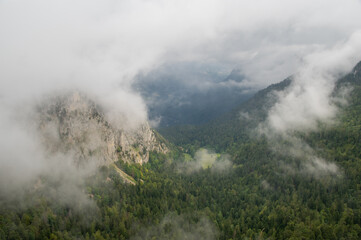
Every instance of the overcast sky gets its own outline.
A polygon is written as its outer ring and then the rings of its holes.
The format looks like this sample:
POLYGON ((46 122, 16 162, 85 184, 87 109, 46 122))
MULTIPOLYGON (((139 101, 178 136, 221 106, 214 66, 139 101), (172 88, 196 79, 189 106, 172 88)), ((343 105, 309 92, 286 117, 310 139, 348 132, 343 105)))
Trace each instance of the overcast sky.
POLYGON ((0 86, 1 96, 15 98, 34 95, 54 89, 76 87, 89 90, 100 94, 105 94, 117 87, 124 88, 140 70, 147 71, 167 62, 188 61, 216 64, 229 67, 240 66, 249 80, 260 86, 264 86, 281 80, 296 71, 305 56, 347 41, 351 34, 361 28, 361 0, 320 0, 316 1, 306 0, 260 0, 256 1, 222 0, 184 0, 180 1, 164 0, 101 0, 58 1, 38 0, 0 0, 0 86))

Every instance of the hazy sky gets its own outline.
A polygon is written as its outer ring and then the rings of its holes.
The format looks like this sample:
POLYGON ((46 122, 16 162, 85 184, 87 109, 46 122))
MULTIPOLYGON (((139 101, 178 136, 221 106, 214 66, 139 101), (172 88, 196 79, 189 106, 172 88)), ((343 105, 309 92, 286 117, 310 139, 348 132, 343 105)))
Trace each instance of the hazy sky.
POLYGON ((40 93, 54 89, 76 87, 90 90, 99 94, 106 94, 120 86, 124 89, 139 70, 149 70, 169 61, 194 61, 231 66, 241 66, 249 79, 262 86, 279 81, 296 71, 303 58, 310 53, 328 48, 346 41, 352 33, 361 27, 361 0, 320 0, 316 1, 306 0, 260 0, 256 1, 222 0, 184 0, 180 1, 164 0, 101 0, 58 1, 38 0, 31 1, 21 0, 0 0, 0 7, 0 90, 2 96, 16 98, 40 93))

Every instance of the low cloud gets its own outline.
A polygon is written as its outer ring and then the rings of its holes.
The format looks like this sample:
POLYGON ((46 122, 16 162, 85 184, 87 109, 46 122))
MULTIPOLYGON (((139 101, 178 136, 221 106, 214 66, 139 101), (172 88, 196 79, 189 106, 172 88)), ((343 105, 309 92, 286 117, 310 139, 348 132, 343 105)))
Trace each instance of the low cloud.
POLYGON ((50 153, 41 142, 40 135, 31 128, 25 129, 30 125, 12 124, 17 129, 4 129, 3 124, 0 130, 1 134, 5 133, 9 135, 6 141, 0 143, 0 148, 1 155, 0 162, 0 205, 20 205, 25 206, 35 203, 29 200, 29 196, 35 195, 44 197, 51 202, 55 202, 76 209, 95 208, 95 204, 90 200, 84 192, 85 178, 94 173, 96 168, 95 161, 89 161, 88 164, 80 167, 75 166, 74 154, 68 153, 50 153))
MULTIPOLYGON (((8 104, 4 102, 0 103, 3 111, 0 120, 0 205, 18 204, 26 206, 35 202, 29 201, 29 196, 45 197, 50 203, 55 202, 78 210, 86 208, 95 208, 95 203, 91 201, 84 191, 86 178, 96 173, 97 168, 104 160, 100 158, 99 154, 84 154, 80 151, 91 151, 95 152, 100 148, 106 148, 104 140, 95 125, 80 123, 79 119, 73 121, 74 126, 67 127, 77 129, 78 133, 71 142, 61 138, 59 121, 61 121, 60 110, 67 111, 60 108, 59 112, 50 112, 56 109, 55 105, 60 104, 55 99, 60 98, 66 98, 66 94, 49 98, 44 98, 39 101, 31 101, 19 106, 15 103, 8 104), (55 108, 45 108, 46 103, 55 108), (76 139, 83 136, 84 140, 76 139), (83 154, 88 159, 83 159, 83 154), (94 128, 84 129, 90 126, 94 128)), ((77 108, 82 109, 78 106, 71 106, 77 108)), ((61 129, 66 131, 66 126, 61 129)), ((91 111, 89 109, 82 110, 91 111)))
POLYGON ((310 161, 305 163, 305 171, 308 173, 310 173, 318 177, 322 177, 324 175, 339 175, 339 168, 335 163, 331 163, 323 159, 315 157, 310 161))
POLYGON ((261 188, 265 190, 272 190, 273 189, 269 182, 266 180, 262 180, 260 183, 261 188))
POLYGON ((192 240, 208 240, 217 239, 218 233, 216 227, 209 219, 205 217, 201 217, 197 222, 192 221, 191 223, 190 219, 183 215, 171 214, 167 214, 161 221, 158 225, 153 226, 145 228, 138 230, 135 236, 131 237, 132 240, 148 239, 152 239, 169 240, 167 239, 181 240, 185 239, 192 240))
POLYGON ((336 81, 351 71, 357 62, 361 60, 361 32, 359 31, 352 34, 348 41, 338 44, 330 49, 314 53, 305 57, 302 65, 298 71, 292 78, 291 85, 284 90, 273 93, 277 103, 268 111, 268 116, 264 122, 260 124, 258 129, 260 133, 265 135, 272 144, 272 149, 279 153, 291 156, 301 161, 296 168, 294 163, 290 164, 284 163, 284 168, 288 173, 293 174, 297 173, 306 174, 319 178, 326 175, 337 176, 342 175, 342 172, 336 164, 329 161, 318 156, 316 152, 305 142, 294 134, 298 132, 306 132, 317 131, 321 123, 332 124, 335 120, 339 104, 347 104, 345 94, 350 89, 343 89, 341 94, 337 96, 333 95, 335 87, 336 81))
POLYGON ((185 173, 188 174, 200 171, 200 170, 210 168, 212 172, 223 172, 228 170, 232 167, 232 163, 230 160, 229 156, 225 154, 218 154, 212 151, 205 149, 199 149, 195 154, 194 159, 191 160, 186 162, 181 163, 177 165, 177 171, 181 173, 185 173))
POLYGON ((335 101, 332 97, 336 81, 341 77, 350 72, 357 62, 361 60, 361 31, 353 34, 347 42, 341 43, 330 50, 314 53, 306 57, 302 66, 294 76, 290 87, 285 90, 276 93, 278 100, 276 104, 270 109, 267 120, 268 127, 274 131, 283 133, 288 131, 307 130, 313 130, 317 129, 318 123, 330 121, 336 116, 337 110, 335 101))
MULTIPOLYGON (((300 0, 290 2, 285 0, 261 1, 214 0, 186 1, 103 0, 56 1, 40 0, 16 0, 12 1, 0 1, 0 113, 0 196, 13 196, 13 192, 20 192, 43 174, 48 175, 57 170, 67 176, 69 156, 49 156, 39 140, 36 123, 29 121, 29 117, 35 103, 45 95, 51 94, 55 91, 71 91, 75 89, 97 98, 110 122, 131 128, 147 119, 146 106, 140 95, 131 88, 135 76, 142 72, 146 73, 168 62, 202 62, 218 66, 222 69, 230 69, 234 66, 240 66, 248 80, 258 87, 268 85, 291 74, 304 56, 312 52, 322 50, 344 39, 361 26, 361 2, 356 0, 341 1, 333 0, 322 1, 300 0)), ((317 120, 333 117, 334 109, 326 97, 331 91, 326 80, 314 85, 309 81, 301 80, 299 84, 294 85, 288 94, 279 96, 279 104, 271 112, 268 123, 278 131, 286 131, 291 128, 312 127, 317 120), (308 104, 300 112, 310 114, 301 116, 292 108, 307 100, 308 104), (317 90, 321 93, 319 97, 314 95, 317 90)), ((352 61, 346 57, 347 53, 358 50, 351 47, 343 49, 335 61, 332 54, 316 54, 306 59, 304 75, 299 75, 300 79, 308 79, 308 75, 320 76, 327 80, 330 76, 320 74, 326 66, 331 67, 346 60, 341 71, 345 71, 352 61), (308 62, 314 63, 321 59, 325 63, 314 70, 308 62)), ((215 167, 221 161, 216 160, 212 169, 230 165, 226 159, 220 167, 215 167)), ((356 34, 350 45, 360 42, 356 34)))
POLYGON ((277 153, 282 155, 288 158, 288 162, 280 162, 281 168, 286 174, 291 175, 295 175, 299 174, 307 176, 310 176, 319 180, 326 176, 338 177, 342 177, 343 175, 342 169, 335 163, 325 159, 319 156, 315 150, 304 141, 300 138, 290 134, 286 135, 267 135, 269 141, 272 142, 271 149, 277 153))

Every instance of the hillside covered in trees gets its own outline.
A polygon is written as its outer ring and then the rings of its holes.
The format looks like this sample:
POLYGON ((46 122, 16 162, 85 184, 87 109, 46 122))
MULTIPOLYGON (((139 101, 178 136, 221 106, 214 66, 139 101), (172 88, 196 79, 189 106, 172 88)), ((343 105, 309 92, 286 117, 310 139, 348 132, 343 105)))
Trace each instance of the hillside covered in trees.
POLYGON ((166 154, 151 152, 148 163, 142 165, 125 163, 120 158, 116 165, 134 179, 135 185, 125 183, 113 167, 102 167, 95 174, 88 176, 81 186, 82 192, 86 198, 83 202, 59 201, 51 197, 47 191, 59 183, 48 181, 45 176, 41 182, 49 187, 25 189, 21 199, 10 202, 2 201, 0 209, 0 239, 361 239, 361 151, 359 147, 361 140, 361 64, 359 63, 352 72, 339 80, 334 90, 334 95, 346 87, 349 91, 346 105, 340 105, 340 110, 333 123, 319 123, 318 129, 307 132, 295 131, 287 138, 277 137, 271 138, 265 134, 255 134, 256 128, 266 117, 267 111, 274 103, 271 93, 275 91, 284 91, 293 80, 289 79, 258 92, 254 97, 231 112, 203 126, 166 129, 161 131, 173 144, 172 150, 166 154), (243 118, 239 116, 241 112, 249 114, 243 118))

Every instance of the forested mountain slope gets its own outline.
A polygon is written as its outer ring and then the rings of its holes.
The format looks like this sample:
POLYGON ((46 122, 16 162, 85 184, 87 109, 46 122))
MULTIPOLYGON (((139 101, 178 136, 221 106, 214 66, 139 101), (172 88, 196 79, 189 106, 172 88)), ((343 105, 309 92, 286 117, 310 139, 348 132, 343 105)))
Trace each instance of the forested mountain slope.
POLYGON ((351 73, 337 82, 335 94, 346 86, 349 91, 347 95, 348 105, 343 104, 333 124, 321 124, 317 130, 306 132, 298 131, 287 139, 278 138, 276 142, 264 135, 252 136, 248 135, 259 122, 266 118, 266 110, 274 100, 272 93, 273 88, 280 91, 289 85, 290 80, 269 87, 228 115, 223 117, 224 123, 221 118, 199 129, 193 128, 174 133, 173 139, 180 139, 179 143, 191 153, 189 155, 174 150, 166 155, 150 151, 149 162, 142 165, 130 165, 120 161, 116 162, 117 166, 135 179, 137 185, 125 185, 113 168, 102 167, 98 173, 86 179, 83 191, 93 205, 81 208, 48 200, 45 192, 27 191, 28 204, 14 203, 0 209, 0 238, 5 239, 183 239, 285 239, 361 239, 361 187, 360 183, 361 155, 359 145, 361 141, 361 64, 358 64, 351 73), (227 155, 208 153, 207 158, 217 158, 213 164, 198 168, 193 163, 197 162, 201 156, 199 151, 195 151, 198 146, 210 146, 227 155), (247 114, 240 120, 239 111, 247 114), (193 170, 184 172, 187 166, 193 170))
MULTIPOLYGON (((237 142, 243 142, 249 140, 250 132, 266 119, 269 110, 277 102, 276 93, 283 91, 292 83, 292 77, 290 77, 277 84, 274 84, 256 93, 254 96, 231 111, 208 123, 201 126, 186 125, 159 129, 159 132, 169 140, 179 145, 185 145, 208 146, 217 150, 218 151, 223 151, 232 145, 237 142)), ((354 89, 352 92, 352 98, 350 100, 350 107, 357 103, 357 96, 361 82, 360 72, 361 66, 361 62, 359 62, 350 73, 338 80, 333 94, 338 94, 338 93, 344 85, 354 89)))
POLYGON ((206 124, 199 126, 186 125, 159 129, 159 132, 169 140, 179 145, 189 144, 199 146, 209 146, 218 150, 223 150, 235 142, 248 140, 249 136, 249 130, 254 129, 262 121, 264 121, 267 115, 267 111, 276 101, 274 94, 275 91, 281 91, 288 87, 292 80, 291 76, 278 84, 274 84, 258 92, 246 102, 240 105, 231 111, 206 124))

